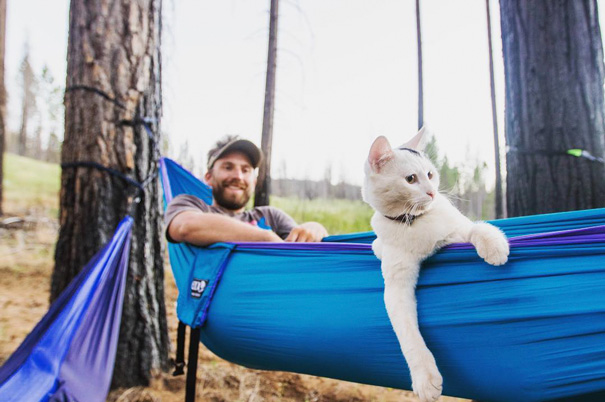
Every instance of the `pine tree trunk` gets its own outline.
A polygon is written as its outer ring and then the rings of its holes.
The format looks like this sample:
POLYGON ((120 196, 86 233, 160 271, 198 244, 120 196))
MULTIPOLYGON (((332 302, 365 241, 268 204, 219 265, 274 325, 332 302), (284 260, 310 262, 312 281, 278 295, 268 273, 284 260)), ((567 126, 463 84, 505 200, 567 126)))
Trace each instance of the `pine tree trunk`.
POLYGON ((421 19, 420 4, 420 0, 416 0, 416 4, 415 8, 416 14, 417 48, 417 56, 418 78, 418 131, 424 126, 424 108, 423 73, 422 38, 421 19))
POLYGON ((255 193, 254 206, 264 206, 269 205, 269 199, 271 192, 271 178, 270 174, 272 153, 273 119, 274 115, 275 101, 276 67, 277 45, 278 9, 279 0, 271 0, 269 41, 264 110, 261 146, 264 156, 264 160, 259 169, 259 173, 255 193))
MULTIPOLYGON (((90 161, 115 169, 140 183, 157 170, 157 156, 152 142, 140 124, 129 125, 122 123, 142 117, 154 118, 155 143, 159 143, 159 123, 161 108, 161 62, 160 58, 161 0, 120 1, 91 0, 71 0, 65 103, 65 136, 61 158, 63 163, 90 161), (76 86, 84 86, 100 90, 118 103, 114 103, 99 94, 76 86)), ((113 385, 118 386, 146 385, 154 372, 167 369, 169 343, 164 301, 160 192, 158 181, 154 179, 146 188, 134 213, 135 225, 133 232, 127 283, 113 385)), ((52 277, 51 298, 55 299, 68 283, 111 236, 119 221, 128 213, 129 203, 136 194, 136 188, 125 181, 98 169, 86 167, 65 167, 61 176, 60 221, 61 227, 55 255, 55 269, 52 277)))
POLYGON ((4 76, 4 70, 6 27, 6 0, 0 0, 0 216, 3 216, 3 172, 3 163, 6 138, 6 94, 4 76))
POLYGON ((506 139, 509 150, 507 157, 507 204, 509 216, 514 216, 601 207, 605 206, 605 165, 582 158, 565 155, 568 149, 583 149, 598 157, 605 157, 605 115, 603 89, 604 76, 603 53, 596 0, 551 1, 500 0, 506 87, 506 139))

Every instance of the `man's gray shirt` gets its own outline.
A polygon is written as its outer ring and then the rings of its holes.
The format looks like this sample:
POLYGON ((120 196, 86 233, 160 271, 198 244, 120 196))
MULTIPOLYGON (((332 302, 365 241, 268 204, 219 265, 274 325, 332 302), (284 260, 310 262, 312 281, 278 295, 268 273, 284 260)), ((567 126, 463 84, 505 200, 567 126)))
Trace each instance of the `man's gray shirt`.
POLYGON ((174 242, 170 237, 168 233, 168 228, 173 219, 182 212, 187 211, 193 211, 222 214, 264 229, 268 229, 272 230, 283 239, 287 237, 292 229, 297 225, 293 218, 284 212, 274 207, 268 206, 256 207, 239 214, 235 214, 206 203, 197 197, 189 194, 181 194, 174 198, 169 204, 165 212, 164 218, 166 230, 166 237, 169 242, 174 242))

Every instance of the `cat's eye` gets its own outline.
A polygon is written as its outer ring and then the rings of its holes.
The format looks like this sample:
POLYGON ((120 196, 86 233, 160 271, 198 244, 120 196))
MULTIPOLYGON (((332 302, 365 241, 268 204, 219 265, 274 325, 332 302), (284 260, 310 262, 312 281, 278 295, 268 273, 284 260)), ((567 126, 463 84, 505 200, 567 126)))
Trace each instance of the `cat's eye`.
POLYGON ((427 174, 429 180, 431 180, 433 177, 433 172, 431 171, 430 170, 427 174))
POLYGON ((415 174, 411 174, 413 175, 410 175, 405 178, 408 183, 411 184, 415 183, 417 179, 417 176, 415 174))

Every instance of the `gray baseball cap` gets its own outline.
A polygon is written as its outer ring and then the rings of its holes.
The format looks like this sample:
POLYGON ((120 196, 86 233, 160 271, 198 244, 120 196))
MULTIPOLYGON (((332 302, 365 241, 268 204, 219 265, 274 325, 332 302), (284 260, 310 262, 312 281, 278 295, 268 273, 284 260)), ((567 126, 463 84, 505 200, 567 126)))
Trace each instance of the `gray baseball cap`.
POLYGON ((261 162, 263 157, 262 151, 252 142, 248 140, 237 138, 234 139, 215 151, 208 159, 207 168, 211 169, 216 161, 226 154, 230 152, 238 151, 243 153, 248 156, 249 159, 253 168, 257 168, 261 162))

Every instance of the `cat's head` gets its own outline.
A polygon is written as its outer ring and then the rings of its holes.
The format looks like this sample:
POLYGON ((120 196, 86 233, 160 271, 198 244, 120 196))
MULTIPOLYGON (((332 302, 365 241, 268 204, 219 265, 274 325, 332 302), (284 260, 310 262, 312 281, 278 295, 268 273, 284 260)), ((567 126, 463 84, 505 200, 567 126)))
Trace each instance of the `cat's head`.
POLYGON ((435 198, 438 194, 439 178, 437 170, 432 163, 422 152, 422 140, 425 130, 421 130, 415 137, 401 146, 393 149, 386 138, 382 136, 377 138, 372 145, 365 166, 365 176, 362 191, 363 199, 377 211, 384 215, 394 217, 404 214, 419 215, 429 210, 435 198))

